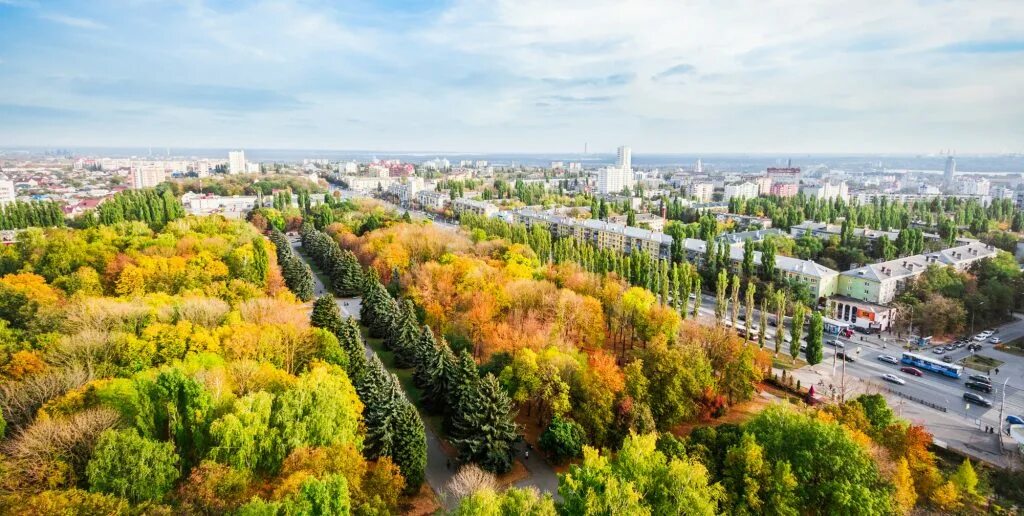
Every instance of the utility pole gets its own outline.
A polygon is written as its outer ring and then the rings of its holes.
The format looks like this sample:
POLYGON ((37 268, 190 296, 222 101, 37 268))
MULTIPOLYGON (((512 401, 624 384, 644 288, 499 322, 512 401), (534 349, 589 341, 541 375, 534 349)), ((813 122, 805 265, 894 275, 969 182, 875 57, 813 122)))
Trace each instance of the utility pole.
POLYGON ((844 348, 843 366, 842 369, 841 390, 840 403, 844 403, 845 401, 846 387, 845 383, 846 375, 846 364, 848 357, 847 352, 844 348))

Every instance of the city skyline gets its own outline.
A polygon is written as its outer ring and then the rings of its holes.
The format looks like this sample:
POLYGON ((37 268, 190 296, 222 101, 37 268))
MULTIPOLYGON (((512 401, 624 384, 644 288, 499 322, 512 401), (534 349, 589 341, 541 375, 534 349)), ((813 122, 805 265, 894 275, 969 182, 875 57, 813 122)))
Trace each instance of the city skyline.
POLYGON ((1024 16, 1009 2, 890 2, 869 12, 853 4, 794 9, 784 1, 731 10, 704 3, 593 3, 579 4, 443 2, 357 2, 338 7, 319 2, 185 3, 151 2, 81 6, 74 3, 0 0, 0 114, 7 122, 0 131, 0 145, 372 149, 388 150, 434 149, 438 152, 565 152, 584 148, 607 152, 626 142, 642 153, 930 153, 949 148, 960 154, 1024 151, 1024 66, 1024 16))

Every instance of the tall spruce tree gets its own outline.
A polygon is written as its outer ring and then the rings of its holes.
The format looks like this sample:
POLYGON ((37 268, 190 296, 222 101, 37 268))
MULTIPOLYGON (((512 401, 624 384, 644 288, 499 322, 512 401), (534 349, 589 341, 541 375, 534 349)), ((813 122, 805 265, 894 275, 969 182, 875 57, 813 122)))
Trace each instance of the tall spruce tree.
POLYGON ((353 384, 358 389, 361 383, 365 381, 365 377, 368 369, 367 354, 366 349, 363 343, 358 324, 353 318, 349 317, 343 320, 339 331, 336 335, 342 348, 348 356, 348 366, 346 371, 353 384))
POLYGON ((442 342, 434 347, 427 360, 427 375, 426 384, 423 391, 423 402, 427 409, 434 413, 442 414, 448 412, 449 403, 455 399, 453 393, 460 376, 459 366, 460 362, 446 343, 442 342))
POLYGON ((475 463, 486 470, 498 473, 504 473, 511 470, 514 450, 513 445, 519 439, 518 430, 513 417, 513 403, 493 376, 489 374, 475 382, 453 420, 453 443, 459 450, 461 459, 475 463))
POLYGON ((342 322, 342 316, 333 296, 326 295, 318 298, 314 301, 310 321, 311 326, 325 329, 337 335, 340 333, 342 322))

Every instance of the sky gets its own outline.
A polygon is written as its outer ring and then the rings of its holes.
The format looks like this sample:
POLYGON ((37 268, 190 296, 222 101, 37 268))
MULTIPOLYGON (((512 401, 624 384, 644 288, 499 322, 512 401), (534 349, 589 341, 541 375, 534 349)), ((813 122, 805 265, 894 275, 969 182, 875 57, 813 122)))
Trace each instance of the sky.
POLYGON ((1024 10, 1019 1, 736 1, 412 0, 320 1, 0 0, 0 146, 117 146, 342 149, 472 152, 582 152, 612 152, 617 145, 631 144, 634 153, 931 153, 947 150, 963 153, 1024 152, 1024 10))

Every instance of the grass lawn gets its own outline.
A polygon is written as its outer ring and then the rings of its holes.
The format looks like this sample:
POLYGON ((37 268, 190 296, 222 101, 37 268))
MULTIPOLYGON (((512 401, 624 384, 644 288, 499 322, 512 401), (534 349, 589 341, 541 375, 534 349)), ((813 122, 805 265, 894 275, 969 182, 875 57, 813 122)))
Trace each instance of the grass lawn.
POLYGON ((966 357, 959 362, 963 366, 980 371, 988 372, 992 369, 998 367, 1004 363, 1003 361, 982 355, 975 355, 966 357))
POLYGON ((778 355, 773 357, 773 361, 772 366, 779 369, 788 370, 798 369, 808 364, 804 360, 799 358, 795 359, 788 354, 780 353, 778 355))
POLYGON ((1008 353, 1020 356, 1024 356, 1024 339, 1017 339, 1012 341, 996 345, 995 349, 1008 353))

